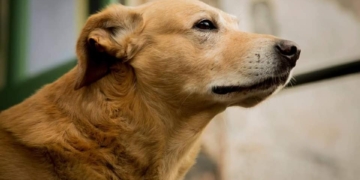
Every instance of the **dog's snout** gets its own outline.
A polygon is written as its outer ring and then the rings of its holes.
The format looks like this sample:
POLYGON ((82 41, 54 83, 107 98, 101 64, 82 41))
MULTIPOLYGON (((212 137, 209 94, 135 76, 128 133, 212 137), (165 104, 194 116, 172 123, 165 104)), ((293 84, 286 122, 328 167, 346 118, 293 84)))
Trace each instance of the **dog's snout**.
POLYGON ((276 51, 283 57, 287 60, 288 60, 291 65, 294 66, 296 65, 296 62, 299 58, 301 51, 301 50, 297 44, 291 41, 285 40, 281 40, 283 41, 278 42, 275 46, 276 51))

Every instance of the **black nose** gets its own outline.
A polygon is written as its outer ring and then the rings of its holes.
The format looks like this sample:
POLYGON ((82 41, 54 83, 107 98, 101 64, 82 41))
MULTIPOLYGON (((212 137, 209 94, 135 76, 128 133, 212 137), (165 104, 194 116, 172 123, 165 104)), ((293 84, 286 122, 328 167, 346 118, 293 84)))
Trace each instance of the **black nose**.
POLYGON ((301 51, 301 50, 297 44, 291 41, 283 40, 281 41, 275 45, 275 48, 278 53, 283 57, 294 67, 296 64, 296 62, 299 58, 301 51))

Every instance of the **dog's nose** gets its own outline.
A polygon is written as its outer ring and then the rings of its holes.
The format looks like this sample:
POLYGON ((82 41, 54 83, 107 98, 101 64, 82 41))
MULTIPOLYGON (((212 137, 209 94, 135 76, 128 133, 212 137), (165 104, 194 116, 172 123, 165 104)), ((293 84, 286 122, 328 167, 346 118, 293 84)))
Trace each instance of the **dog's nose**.
POLYGON ((293 68, 296 64, 296 62, 299 58, 301 51, 301 50, 297 44, 291 41, 285 40, 281 40, 283 41, 278 42, 275 46, 276 51, 283 57, 287 60, 288 60, 292 67, 293 65, 293 68))

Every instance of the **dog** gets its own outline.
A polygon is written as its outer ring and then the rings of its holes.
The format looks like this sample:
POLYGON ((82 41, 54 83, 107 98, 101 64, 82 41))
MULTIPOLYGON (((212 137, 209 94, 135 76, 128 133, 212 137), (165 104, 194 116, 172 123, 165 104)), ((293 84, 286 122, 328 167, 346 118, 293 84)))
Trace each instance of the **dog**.
POLYGON ((230 106, 253 107, 286 85, 290 78, 292 70, 299 58, 300 48, 293 42, 266 35, 246 33, 239 30, 238 20, 233 16, 195 0, 159 0, 136 7, 126 7, 119 4, 111 5, 88 19, 78 39, 76 47, 78 63, 74 68, 54 82, 45 86, 23 102, 0 113, 0 180, 38 180, 42 179, 57 180, 61 179, 82 180, 118 179, 125 180, 181 180, 194 162, 200 148, 200 137, 203 130, 212 118, 230 106))

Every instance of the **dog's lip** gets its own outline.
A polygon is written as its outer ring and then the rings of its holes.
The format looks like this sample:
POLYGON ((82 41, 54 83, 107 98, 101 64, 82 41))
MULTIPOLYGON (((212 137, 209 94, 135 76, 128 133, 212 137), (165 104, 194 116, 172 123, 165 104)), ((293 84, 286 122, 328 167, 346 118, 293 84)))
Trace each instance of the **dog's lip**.
POLYGON ((287 74, 285 75, 277 76, 273 77, 269 77, 262 80, 258 82, 251 85, 241 86, 243 85, 239 85, 219 86, 215 86, 212 88, 212 92, 219 95, 223 95, 236 92, 245 92, 255 90, 265 90, 270 88, 274 86, 278 86, 284 84, 285 84, 286 81, 289 75, 287 74))

